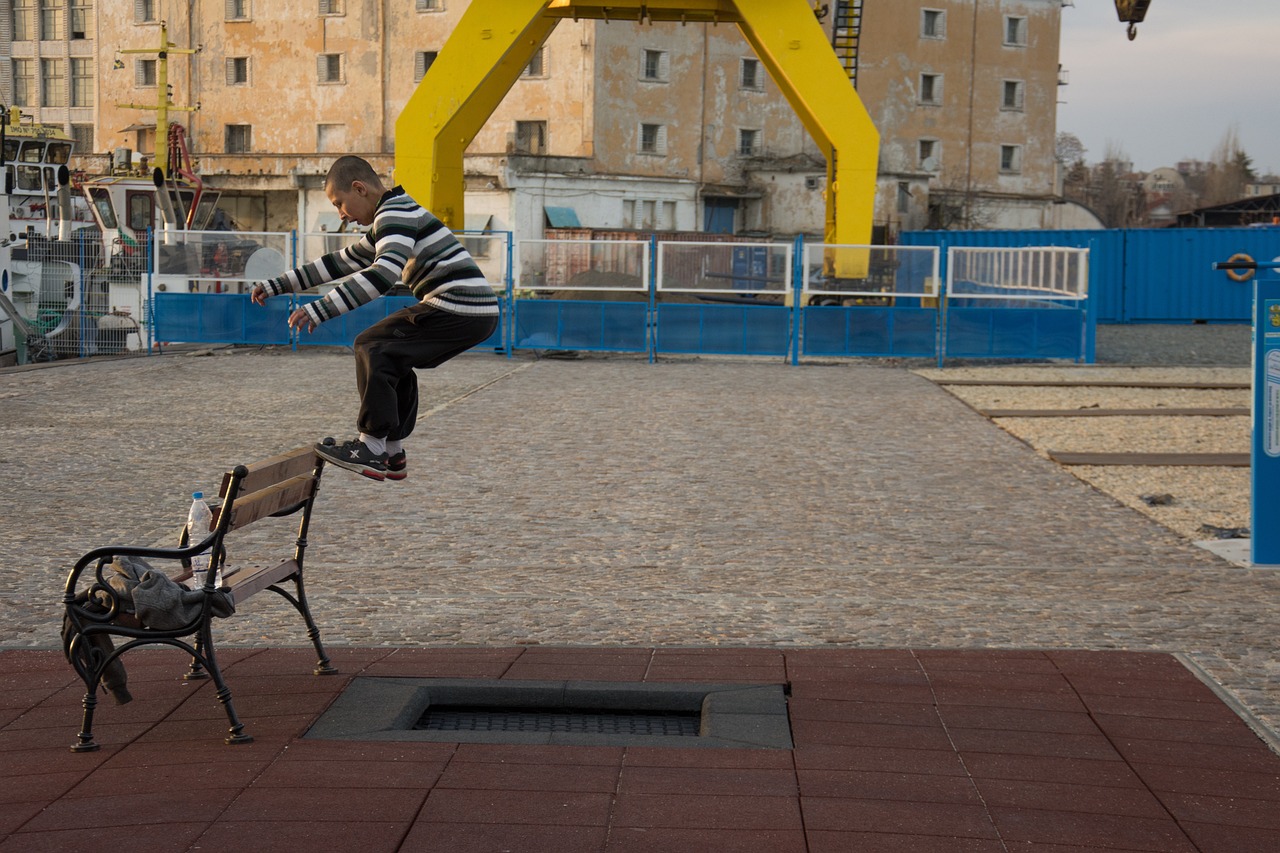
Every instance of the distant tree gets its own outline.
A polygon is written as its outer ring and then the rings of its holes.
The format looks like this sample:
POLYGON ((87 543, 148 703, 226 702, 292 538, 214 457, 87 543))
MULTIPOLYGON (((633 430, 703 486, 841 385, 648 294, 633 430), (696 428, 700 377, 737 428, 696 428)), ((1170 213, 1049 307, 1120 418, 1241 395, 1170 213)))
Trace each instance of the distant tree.
POLYGON ((1067 132, 1060 132, 1056 135, 1055 146, 1055 159, 1066 167, 1083 161, 1087 149, 1077 135, 1067 132))
POLYGON ((1104 161, 1094 170, 1089 195, 1092 207, 1107 228, 1130 228, 1139 222, 1145 207, 1145 194, 1140 186, 1128 172, 1129 158, 1118 145, 1109 142, 1104 161))
POLYGON ((1251 159, 1240 144, 1237 127, 1231 126, 1226 132, 1214 151, 1203 178, 1203 185, 1200 189, 1200 204, 1210 206, 1236 200, 1244 196, 1246 184, 1257 179, 1251 159))

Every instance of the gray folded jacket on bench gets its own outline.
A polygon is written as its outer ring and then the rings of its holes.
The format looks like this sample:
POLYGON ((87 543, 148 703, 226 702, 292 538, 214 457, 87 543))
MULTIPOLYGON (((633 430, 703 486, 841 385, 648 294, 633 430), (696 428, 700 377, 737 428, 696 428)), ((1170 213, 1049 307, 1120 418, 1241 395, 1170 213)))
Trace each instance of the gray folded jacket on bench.
MULTIPOLYGON (((116 556, 110 565, 114 573, 107 579, 124 603, 132 601, 134 614, 145 627, 160 630, 170 630, 189 624, 199 616, 205 593, 199 588, 193 590, 175 581, 164 573, 154 569, 142 558, 130 556, 116 556)), ((214 617, 226 617, 234 614, 235 606, 230 594, 218 589, 211 598, 211 610, 214 617)))

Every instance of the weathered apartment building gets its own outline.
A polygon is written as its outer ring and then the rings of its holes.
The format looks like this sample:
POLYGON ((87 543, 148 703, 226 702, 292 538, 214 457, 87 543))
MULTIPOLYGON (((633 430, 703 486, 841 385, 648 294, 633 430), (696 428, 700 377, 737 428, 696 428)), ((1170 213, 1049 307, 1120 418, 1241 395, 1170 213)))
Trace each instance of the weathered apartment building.
MULTIPOLYGON (((174 105, 200 108, 172 116, 184 124, 203 179, 224 189, 224 207, 243 230, 320 229, 338 222, 321 188, 324 171, 338 153, 361 153, 387 174, 394 167, 396 117, 445 44, 470 0, 0 0, 0 74, 6 100, 39 121, 62 124, 80 140, 87 169, 103 169, 116 148, 150 156, 156 147, 155 112, 134 108, 158 102, 165 67, 157 55, 163 21, 172 50, 165 82, 174 105)), ((587 228, 821 234, 826 167, 818 149, 735 25, 564 19, 467 149, 467 227, 487 225, 535 238, 546 227, 578 222, 587 228)), ((1054 148, 1060 14, 1065 0, 850 0, 821 4, 822 23, 881 134, 877 223, 890 230, 937 225, 1060 227, 1067 207, 1058 203, 1054 148)))

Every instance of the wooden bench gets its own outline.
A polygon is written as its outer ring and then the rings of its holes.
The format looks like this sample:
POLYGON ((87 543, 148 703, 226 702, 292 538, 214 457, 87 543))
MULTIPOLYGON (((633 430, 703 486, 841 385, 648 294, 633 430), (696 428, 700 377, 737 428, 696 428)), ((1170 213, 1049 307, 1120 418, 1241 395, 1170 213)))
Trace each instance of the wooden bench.
MULTIPOLYGON (((228 745, 252 742, 238 718, 216 658, 213 630, 214 611, 229 598, 237 605, 266 588, 287 599, 301 615, 318 657, 315 674, 336 674, 323 647, 305 595, 303 564, 313 507, 325 462, 308 445, 249 465, 239 465, 224 475, 209 535, 191 544, 185 526, 176 549, 135 546, 110 546, 92 549, 81 557, 69 573, 65 589, 64 652, 86 685, 82 729, 71 749, 76 752, 98 750, 92 731, 97 695, 107 672, 123 678, 122 655, 131 649, 146 645, 171 645, 191 654, 191 666, 184 679, 212 678, 229 722, 228 745), (195 613, 178 627, 160 629, 143 625, 132 611, 133 601, 107 582, 112 563, 118 557, 142 557, 178 582, 191 580, 190 558, 203 552, 213 555, 202 597, 191 608, 195 613), (224 565, 227 535, 265 518, 285 516, 301 512, 292 557, 272 566, 246 568, 224 565), (214 588, 215 568, 223 568, 223 588, 214 588), (173 572, 165 569, 162 560, 175 565, 173 572), (279 585, 291 580, 292 591, 279 585), (112 638, 124 639, 117 648, 112 638)), ((120 703, 132 699, 121 682, 114 695, 120 703)))

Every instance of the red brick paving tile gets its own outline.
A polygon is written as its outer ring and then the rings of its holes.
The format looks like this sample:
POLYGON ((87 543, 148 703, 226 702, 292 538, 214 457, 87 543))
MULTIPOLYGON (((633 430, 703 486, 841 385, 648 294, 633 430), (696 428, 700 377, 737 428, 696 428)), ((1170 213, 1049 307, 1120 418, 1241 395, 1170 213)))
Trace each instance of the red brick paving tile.
POLYGON ((1201 823, 1274 830, 1280 832, 1280 811, 1274 802, 1231 797, 1218 797, 1200 794, 1180 794, 1162 793, 1158 796, 1170 813, 1181 823, 1201 823))
POLYGON ((798 797, 754 796, 623 793, 618 795, 611 823, 613 827, 650 827, 757 830, 799 830, 802 826, 798 797))
POLYGON ((1123 788, 1143 787, 1143 782, 1125 762, 1058 757, 978 753, 971 753, 964 756, 964 765, 976 779, 1030 780, 1034 781, 1094 785, 1123 788))
MULTIPOLYGON (((336 694, 341 692, 349 683, 351 676, 342 675, 334 676, 317 676, 309 674, 292 673, 239 675, 224 673, 226 683, 234 698, 253 695, 285 695, 301 693, 321 693, 336 694)), ((216 702, 210 690, 210 699, 216 702)))
POLYGON ((1182 679, 1154 678, 1105 674, 1072 674, 1068 679, 1079 693, 1087 699, 1093 696, 1118 696, 1125 697, 1169 699, 1215 703, 1222 702, 1208 687, 1189 672, 1182 679))
POLYGON ((34 706, 39 700, 33 700, 22 707, 6 709, 0 709, 0 729, 10 725, 15 721, 23 717, 27 712, 29 706, 34 706))
POLYGON ((117 766, 114 762, 95 770, 83 782, 65 795, 74 798, 98 796, 105 792, 118 792, 133 791, 144 794, 151 790, 160 789, 241 788, 248 786, 263 772, 263 765, 256 762, 237 761, 233 762, 171 763, 182 760, 182 756, 175 756, 170 760, 142 766, 117 766))
POLYGON ((947 732, 958 751, 966 755, 971 752, 1044 756, 1119 761, 1120 756, 1107 738, 1100 734, 1073 734, 953 728, 948 727, 947 732))
POLYGON ((1005 841, 1026 841, 1083 846, 1103 846, 1160 853, 1196 853, 1196 849, 1171 818, 1158 819, 1040 810, 993 807, 990 811, 1005 841))
POLYGON ((616 791, 620 768, 614 764, 596 765, 487 763, 455 761, 446 768, 435 787, 443 789, 447 788, 481 790, 532 790, 574 792, 611 792, 616 791))
POLYGON ((50 773, 35 773, 16 775, 13 768, 9 768, 0 775, 0 804, 21 802, 55 798, 68 792, 85 777, 87 771, 69 771, 50 773))
POLYGON ((399 850, 427 850, 432 848, 400 847, 408 825, 403 822, 352 821, 345 823, 305 821, 246 821, 220 820, 199 837, 193 849, 232 851, 254 851, 258 853, 294 853, 298 851, 311 851, 327 853, 392 853, 399 850))
POLYGON ((647 664, 653 657, 653 650, 642 648, 610 647, 558 647, 538 646, 524 648, 517 661, 518 663, 558 664, 581 664, 599 666, 609 666, 647 664))
POLYGON ((457 753, 457 744, 437 743, 355 741, 312 739, 303 738, 290 743, 286 751, 280 755, 279 760, 286 763, 293 760, 325 760, 348 761, 362 760, 375 761, 446 762, 457 753))
MULTIPOLYGON (((228 745, 223 742, 229 733, 230 727, 227 717, 223 714, 209 718, 198 718, 190 720, 168 719, 158 723, 137 735, 140 743, 159 743, 176 742, 193 739, 208 739, 211 743, 240 749, 241 744, 228 745)), ((244 727, 243 732, 253 737, 256 743, 282 745, 286 741, 301 737, 315 721, 316 714, 285 716, 266 716, 251 718, 240 712, 237 704, 237 712, 244 727)), ((95 736, 100 743, 107 740, 105 733, 99 734, 98 727, 95 723, 95 736)))
POLYGON ((1063 672, 1105 674, 1119 671, 1134 672, 1143 672, 1147 678, 1173 677, 1180 678, 1188 675, 1188 670, 1173 656, 1163 652, 1052 650, 1042 653, 1063 672))
POLYGON ((876 746, 890 748, 947 750, 952 747, 947 732, 940 726, 916 726, 888 725, 860 722, 854 723, 792 719, 792 734, 795 741, 810 745, 826 744, 856 746, 876 746))
POLYGON ((981 805, 982 801, 972 780, 964 777, 927 775, 889 772, 825 770, 803 770, 798 773, 802 797, 839 798, 865 800, 879 799, 926 803, 953 803, 981 805))
POLYGON ((807 797, 803 800, 804 824, 807 831, 865 832, 891 834, 912 834, 953 837, 994 839, 998 837, 986 810, 980 805, 949 803, 925 803, 905 801, 831 799, 807 797))
POLYGON ((542 826, 527 824, 420 823, 413 826, 400 849, 408 853, 429 853, 433 851, 444 853, 496 853, 501 850, 516 853, 598 853, 605 848, 607 829, 603 826, 542 826))
POLYGON ((704 664, 676 665, 655 662, 649 669, 644 679, 646 683, 678 682, 779 684, 786 681, 785 670, 780 666, 729 666, 709 662, 704 664))
POLYGON ((625 766, 622 771, 618 789, 620 794, 642 793, 655 794, 706 794, 748 796, 798 796, 795 772, 791 769, 704 768, 625 766))
POLYGON ((930 703, 914 704, 840 700, 792 697, 788 704, 788 713, 792 720, 817 720, 909 726, 940 727, 942 723, 935 706, 930 703))
MULTIPOLYGON (((74 723, 53 727, 23 729, 10 727, 0 731, 0 762, 8 764, 7 754, 11 751, 69 750, 70 746, 77 742, 77 734, 80 730, 80 722, 78 718, 74 723)), ((94 740, 102 746, 126 744, 140 737, 148 731, 149 723, 114 723, 104 722, 97 718, 93 725, 94 740)))
POLYGON ((512 664, 501 677, 505 679, 545 681, 606 681, 639 682, 643 679, 647 668, 647 663, 626 663, 614 665, 607 664, 595 665, 551 662, 543 663, 527 663, 522 659, 512 664))
POLYGON ((885 703, 908 703, 916 705, 928 704, 934 702, 934 691, 926 685, 869 684, 861 682, 831 681, 792 681, 792 698, 807 699, 811 698, 853 701, 865 701, 885 703))
POLYGON ((131 853, 186 853, 205 827, 206 823, 171 823, 130 826, 127 831, 127 844, 122 841, 124 834, 108 830, 97 832, 80 828, 56 831, 18 833, 9 837, 0 847, 1 853, 46 853, 69 853, 117 853, 126 848, 131 853))
POLYGON ((937 672, 929 671, 927 680, 936 689, 956 687, 974 689, 1007 690, 1011 691, 1041 693, 1074 693, 1073 688, 1066 678, 1056 673, 1024 672, 1012 672, 948 671, 937 672))
POLYGON ((794 768, 790 750, 717 748, 713 749, 664 747, 636 747, 626 749, 625 766, 674 767, 703 768, 781 769, 790 771, 794 768))
POLYGON ((723 663, 729 666, 786 666, 787 655, 780 651, 767 649, 683 648, 659 648, 653 650, 652 660, 654 664, 691 665, 710 662, 723 663))
POLYGON ((406 788, 425 790, 436 784, 444 769, 444 761, 372 760, 331 760, 296 759, 275 761, 253 783, 255 787, 274 788, 302 787, 331 788, 361 787, 370 788, 406 788))
POLYGON ((1201 824, 1184 824, 1183 827, 1202 853, 1274 853, 1280 849, 1280 832, 1270 829, 1201 824))
MULTIPOLYGON (((235 708, 243 720, 259 717, 305 714, 318 716, 332 704, 338 693, 327 693, 240 694, 236 691, 234 684, 230 684, 235 708)), ((215 701, 188 701, 175 708, 166 718, 172 720, 184 720, 225 718, 225 712, 221 704, 215 701)))
MULTIPOLYGON (((225 650, 219 650, 219 664, 228 678, 246 675, 276 675, 311 674, 318 662, 318 657, 313 648, 271 649, 228 664, 225 650)), ((349 676, 368 666, 389 656, 393 650, 372 648, 330 647, 325 649, 332 665, 338 669, 340 675, 349 676)), ((318 678, 332 678, 332 675, 325 675, 318 678)))
POLYGON ((917 668, 918 664, 915 656, 911 650, 883 649, 796 649, 783 652, 789 667, 794 664, 812 664, 843 666, 917 668))
POLYGON ((564 826, 608 826, 612 794, 593 792, 575 792, 448 789, 432 789, 418 817, 418 822, 447 823, 462 821, 473 823, 510 824, 532 824, 564 826))
POLYGON ((235 745, 225 744, 220 736, 204 737, 202 732, 200 739, 166 740, 155 739, 135 741, 119 751, 112 759, 110 764, 111 768, 147 766, 173 762, 179 757, 183 763, 252 763, 264 768, 281 752, 281 746, 258 742, 235 745))
POLYGON ((87 832, 91 829, 177 822, 208 822, 214 820, 240 791, 235 788, 174 789, 150 789, 141 795, 137 792, 105 793, 90 797, 63 798, 49 803, 42 812, 23 827, 25 831, 58 830, 80 828, 87 832))
POLYGON ((0 836, 16 831, 34 817, 40 814, 49 803, 49 799, 42 799, 38 801, 15 801, 5 803, 4 808, 0 810, 0 836))
POLYGON ((1005 847, 998 840, 971 838, 855 832, 811 831, 807 833, 808 853, 1006 853, 1005 847))
POLYGON ((948 727, 977 730, 985 729, 992 730, 1035 732, 1050 734, 1098 734, 1098 729, 1088 713, 1078 712, 1007 708, 989 708, 951 705, 939 711, 942 722, 948 727))
POLYGON ((1163 765, 1139 764, 1135 766, 1136 772, 1151 789, 1158 792, 1185 793, 1267 800, 1276 803, 1280 803, 1280 772, 1265 773, 1247 772, 1236 769, 1222 770, 1212 770, 1200 767, 1180 767, 1163 765))
POLYGON ((976 781, 977 788, 987 805, 1013 808, 1164 819, 1168 816, 1159 799, 1147 790, 1139 788, 1122 788, 1025 780, 1004 780, 982 779, 976 781))
POLYGON ((912 669, 790 665, 787 671, 791 681, 798 683, 811 684, 847 684, 865 686, 889 686, 926 687, 930 684, 927 674, 918 668, 912 669))
MULTIPOLYGON (((9 688, 0 693, 0 709, 21 713, 33 708, 44 701, 66 689, 67 685, 59 683, 58 684, 26 688, 9 688)), ((83 683, 76 681, 80 686, 80 693, 84 692, 83 683)))
POLYGON ((348 788, 309 788, 253 787, 243 791, 228 807, 221 819, 229 821, 307 821, 344 823, 358 821, 385 822, 412 821, 425 798, 422 790, 391 788, 367 788, 362 786, 363 779, 355 779, 348 788))
POLYGON ((1086 708, 1073 693, 1043 692, 1030 692, 1014 689, 983 688, 959 685, 936 687, 933 691, 939 706, 960 705, 1003 708, 1032 709, 1056 711, 1081 712, 1086 708))
POLYGON ((1130 848, 1123 849, 1112 846, 1101 847, 1097 846, 1083 846, 1071 844, 1044 844, 1033 842, 1013 842, 1005 841, 1007 853, 1099 853, 1104 850, 1108 853, 1141 853, 1141 851, 1134 851, 1130 848))
POLYGON ((1102 715, 1094 714, 1099 726, 1108 736, 1116 739, 1131 738, 1250 747, 1259 743, 1259 737, 1238 717, 1233 720, 1219 721, 1154 720, 1121 715, 1102 715))
POLYGON ((1100 715, 1133 716, 1151 719, 1198 720, 1217 722, 1239 721, 1239 717, 1222 702, 1212 702, 1134 697, 1090 695, 1084 701, 1091 712, 1100 715))
POLYGON ((604 765, 617 767, 621 765, 624 752, 622 747, 580 747, 471 744, 458 744, 455 761, 532 764, 604 765))
POLYGON ((609 835, 606 853, 700 853, 807 853, 805 834, 801 831, 736 830, 728 829, 703 830, 693 829, 631 828, 613 828, 609 835))
POLYGON ((897 772, 949 776, 967 776, 965 766, 954 751, 879 748, 873 747, 818 745, 804 745, 796 748, 793 752, 797 769, 853 770, 897 772))
POLYGON ((1043 652, 1026 652, 993 650, 981 651, 917 650, 915 654, 922 667, 932 675, 944 672, 1033 673, 1055 673, 1059 670, 1043 652))
POLYGON ((1126 760, 1134 764, 1159 764, 1220 770, 1241 770, 1249 772, 1266 773, 1280 772, 1280 757, 1273 753, 1259 740, 1255 746, 1246 747, 1125 738, 1116 740, 1116 747, 1126 760))

